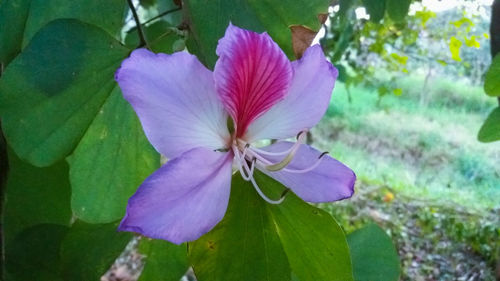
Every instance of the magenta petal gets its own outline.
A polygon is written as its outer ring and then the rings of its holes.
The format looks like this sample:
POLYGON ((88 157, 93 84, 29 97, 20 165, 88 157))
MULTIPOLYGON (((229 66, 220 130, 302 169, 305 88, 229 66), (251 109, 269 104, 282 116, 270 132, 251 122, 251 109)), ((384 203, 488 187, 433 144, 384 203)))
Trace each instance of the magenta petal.
MULTIPOLYGON (((259 169, 263 172, 277 180, 290 189, 305 201, 318 203, 321 202, 330 202, 345 199, 351 197, 354 192, 354 185, 356 177, 353 171, 345 165, 329 156, 324 154, 319 165, 311 171, 303 173, 294 173, 283 170, 276 172, 271 172, 264 169, 259 169)), ((319 151, 303 143, 298 150, 290 164, 286 166, 286 169, 304 169, 312 166, 318 159, 321 154, 319 151)), ((280 152, 289 149, 294 143, 282 141, 261 149, 271 152, 280 152)), ((273 162, 279 162, 284 156, 266 156, 265 158, 273 162)))
POLYGON ((178 244, 188 241, 195 240, 212 229, 223 217, 226 211, 229 199, 232 171, 232 157, 230 153, 217 152, 202 148, 195 148, 168 162, 144 181, 137 191, 129 200, 126 214, 118 229, 122 231, 133 231, 155 239, 163 239, 178 244))
POLYGON ((301 59, 292 63, 294 71, 293 79, 288 93, 283 100, 276 104, 268 111, 251 123, 245 136, 246 140, 250 142, 261 139, 282 139, 295 136, 302 130, 309 129, 316 125, 327 110, 338 72, 326 59, 320 46, 316 45, 308 48, 301 59))
POLYGON ((284 97, 289 87, 292 76, 292 67, 285 54, 266 32, 261 34, 239 28, 230 24, 227 29, 224 37, 219 40, 216 52, 219 57, 214 70, 214 76, 217 92, 226 109, 236 122, 237 130, 237 136, 242 136, 252 121, 284 97))
POLYGON ((157 151, 169 158, 173 158, 184 152, 196 147, 206 147, 214 150, 224 147, 230 137, 227 128, 227 115, 215 92, 212 73, 199 62, 196 57, 185 52, 175 53, 171 55, 155 54, 145 49, 138 49, 133 52, 130 57, 123 62, 121 67, 116 74, 116 80, 122 90, 124 96, 134 108, 140 120, 147 137, 157 151))

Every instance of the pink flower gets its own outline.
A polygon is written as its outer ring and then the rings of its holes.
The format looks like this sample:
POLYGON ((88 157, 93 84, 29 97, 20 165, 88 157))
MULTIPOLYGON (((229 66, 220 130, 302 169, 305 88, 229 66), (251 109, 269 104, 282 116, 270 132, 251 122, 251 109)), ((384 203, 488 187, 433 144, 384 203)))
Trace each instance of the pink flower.
POLYGON ((120 230, 137 232, 149 237, 167 240, 177 244, 196 239, 212 229, 223 217, 226 211, 229 198, 233 165, 239 170, 245 180, 251 181, 262 198, 272 204, 279 204, 284 198, 269 199, 262 191, 253 176, 254 169, 258 169, 282 183, 304 200, 311 202, 326 202, 340 200, 352 196, 356 176, 349 168, 336 160, 302 143, 306 132, 320 120, 327 109, 338 71, 325 58, 320 46, 311 46, 300 60, 291 62, 266 33, 259 34, 230 25, 217 47, 218 60, 213 73, 204 67, 194 56, 182 51, 171 55, 156 54, 144 49, 135 50, 116 73, 116 79, 123 92, 124 97, 130 102, 139 117, 147 137, 156 150, 171 160, 146 179, 129 201, 126 214, 120 226, 120 230), (283 141, 261 148, 252 145, 256 141, 266 139, 285 139, 298 136, 297 143, 283 141), (228 119, 233 121, 235 131, 228 129, 228 119))

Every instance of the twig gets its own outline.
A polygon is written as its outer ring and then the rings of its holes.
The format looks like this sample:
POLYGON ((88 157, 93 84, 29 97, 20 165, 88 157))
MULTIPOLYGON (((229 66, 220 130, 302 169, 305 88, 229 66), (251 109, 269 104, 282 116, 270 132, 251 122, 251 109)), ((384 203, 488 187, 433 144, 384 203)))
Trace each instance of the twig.
POLYGON ((132 0, 127 0, 128 4, 133 16, 138 31, 138 35, 140 40, 140 45, 139 47, 145 46, 149 49, 148 43, 147 42, 138 16, 135 8, 132 2, 132 0))
POLYGON ((151 22, 168 14, 174 12, 179 11, 183 8, 179 7, 177 8, 173 8, 175 9, 168 10, 157 15, 145 21, 143 24, 147 24, 151 22))

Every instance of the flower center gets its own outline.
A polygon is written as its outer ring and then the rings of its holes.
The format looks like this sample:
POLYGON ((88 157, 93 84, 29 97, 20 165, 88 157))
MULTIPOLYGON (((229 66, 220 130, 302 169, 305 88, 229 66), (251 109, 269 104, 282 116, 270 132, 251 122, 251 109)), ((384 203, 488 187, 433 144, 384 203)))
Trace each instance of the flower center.
POLYGON ((231 149, 233 150, 238 168, 244 180, 251 182, 259 195, 267 202, 271 204, 280 204, 284 199, 289 189, 285 189, 280 198, 276 200, 271 199, 264 194, 254 179, 253 175, 256 165, 263 171, 276 172, 283 171, 293 173, 304 173, 309 172, 319 166, 323 157, 327 152, 322 153, 312 165, 306 168, 300 169, 287 168, 294 158, 300 147, 304 142, 308 131, 301 131, 297 136, 297 142, 292 146, 284 151, 276 152, 272 152, 257 148, 252 146, 244 140, 235 137, 232 142, 231 149), (270 157, 274 158, 279 157, 283 158, 279 161, 272 161, 268 159, 270 157))

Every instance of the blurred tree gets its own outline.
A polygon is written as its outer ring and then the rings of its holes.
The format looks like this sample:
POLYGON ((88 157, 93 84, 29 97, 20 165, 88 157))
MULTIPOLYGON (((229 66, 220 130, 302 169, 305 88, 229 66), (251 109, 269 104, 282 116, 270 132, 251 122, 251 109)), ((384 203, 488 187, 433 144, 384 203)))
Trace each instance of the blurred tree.
POLYGON ((392 13, 388 3, 367 1, 340 1, 331 9, 330 20, 324 25, 326 33, 321 42, 333 63, 340 69, 340 79, 349 86, 359 84, 377 88, 380 96, 391 93, 397 95, 403 94, 401 89, 397 88, 395 82, 399 76, 423 72, 426 77, 422 90, 421 102, 424 106, 428 102, 425 95, 429 77, 438 74, 443 74, 455 77, 467 77, 472 83, 479 84, 483 82, 483 75, 490 62, 490 58, 486 55, 488 51, 487 16, 488 7, 477 5, 472 10, 470 5, 435 13, 417 1, 412 4, 407 17, 400 17, 392 13), (392 74, 391 78, 383 77, 389 70, 392 74))

